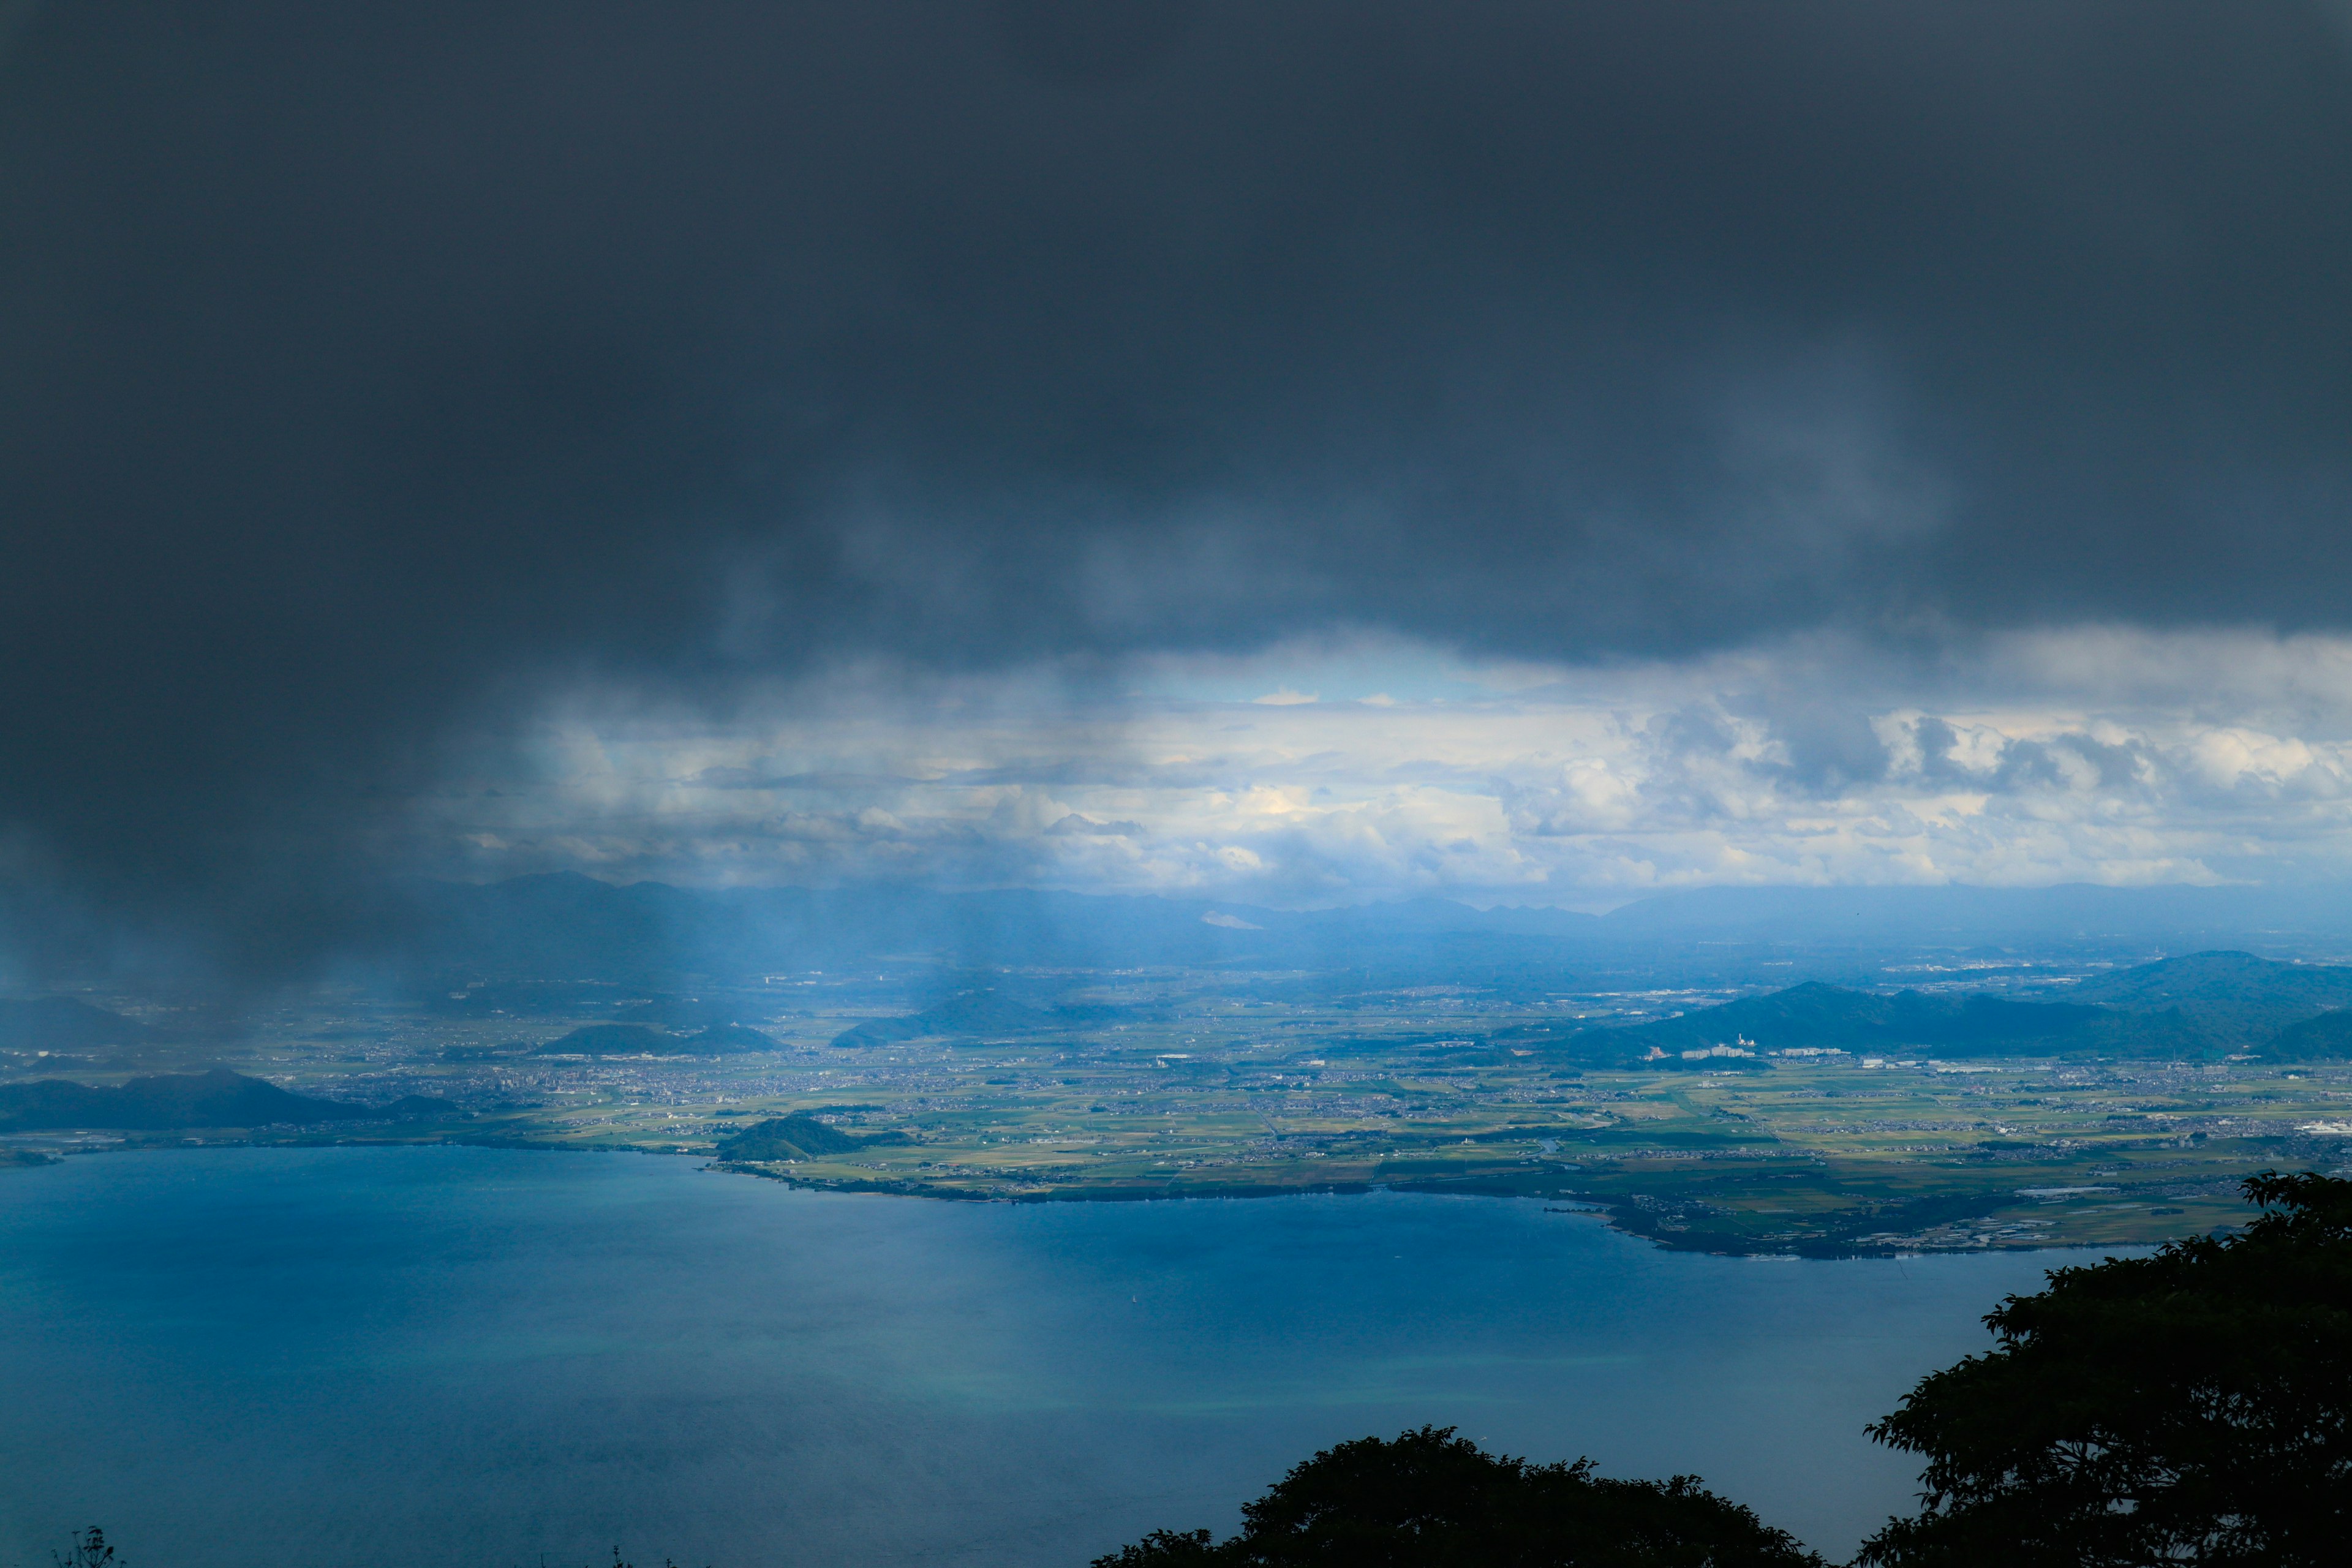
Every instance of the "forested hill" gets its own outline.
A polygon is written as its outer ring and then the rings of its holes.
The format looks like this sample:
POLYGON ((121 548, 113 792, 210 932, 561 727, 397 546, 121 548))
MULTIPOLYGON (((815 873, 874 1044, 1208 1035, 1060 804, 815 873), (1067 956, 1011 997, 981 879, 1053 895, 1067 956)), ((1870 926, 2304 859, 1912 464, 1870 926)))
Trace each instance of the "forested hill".
POLYGON ((2177 1010, 2195 1026, 2234 1049, 2254 1049, 2272 1043, 2283 1031, 2326 1011, 2352 1005, 2352 966, 2275 962, 2236 951, 2206 951, 2140 965, 2089 980, 2068 990, 2068 999, 2141 1012, 2177 1010))

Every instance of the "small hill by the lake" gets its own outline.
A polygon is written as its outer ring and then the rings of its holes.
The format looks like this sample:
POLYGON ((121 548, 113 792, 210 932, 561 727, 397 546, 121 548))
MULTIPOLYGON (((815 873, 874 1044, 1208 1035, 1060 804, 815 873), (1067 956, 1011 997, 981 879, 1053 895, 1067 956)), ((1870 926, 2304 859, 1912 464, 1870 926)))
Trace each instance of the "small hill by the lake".
MULTIPOLYGON (((2074 1003, 2031 1003, 1988 996, 1931 996, 1911 990, 1883 995, 1814 982, 1632 1027, 1584 1031, 1569 1041, 1570 1052, 1592 1059, 1650 1060, 1722 1047, 1762 1053, 1803 1048, 1880 1052, 1913 1051, 1944 1057, 2097 1053, 2184 1057, 2216 1055, 2215 1043, 2172 1013, 2139 1014, 2074 1003)), ((1710 1059, 1710 1067, 1739 1062, 1737 1057, 1710 1059)))
POLYGON ((53 1051, 150 1044, 161 1037, 157 1030, 69 996, 25 999, 0 999, 0 1049, 21 1051, 53 1051))
POLYGON ((730 1022, 714 1024, 679 1035, 647 1024, 605 1023, 584 1025, 534 1049, 536 1055, 635 1056, 695 1056, 744 1054, 776 1050, 776 1041, 762 1032, 741 1024, 730 1022))
POLYGON ((912 1016, 868 1020, 835 1036, 832 1045, 847 1047, 897 1043, 922 1037, 1022 1033, 1048 1026, 1055 1021, 1050 1014, 1011 1001, 989 991, 967 992, 912 1016))
POLYGON ((0 1085, 0 1131, 73 1130, 160 1131, 187 1128, 240 1128, 356 1120, 422 1119, 453 1114, 457 1108, 444 1100, 412 1095, 382 1109, 292 1093, 264 1081, 217 1068, 205 1072, 137 1078, 117 1087, 90 1086, 59 1079, 0 1085))
POLYGON ((719 1159, 731 1162, 752 1163, 809 1159, 850 1152, 870 1145, 908 1143, 908 1134, 895 1131, 862 1136, 846 1133, 804 1113, 796 1112, 784 1117, 762 1121, 726 1139, 717 1146, 719 1159))

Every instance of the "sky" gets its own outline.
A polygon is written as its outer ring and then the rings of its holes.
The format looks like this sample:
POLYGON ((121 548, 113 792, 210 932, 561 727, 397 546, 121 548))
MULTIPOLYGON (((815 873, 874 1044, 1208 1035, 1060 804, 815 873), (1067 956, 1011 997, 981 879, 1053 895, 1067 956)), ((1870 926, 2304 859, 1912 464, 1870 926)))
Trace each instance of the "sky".
POLYGON ((224 0, 207 5, 17 4, 0 16, 1 942, 28 964, 168 948, 226 965, 296 967, 355 941, 388 879, 571 868, 613 878, 1185 891, 1298 907, 1419 894, 1591 908, 1705 883, 2331 881, 2352 872, 2352 7, 2340 4, 1381 4, 1379 0, 311 5, 224 0))

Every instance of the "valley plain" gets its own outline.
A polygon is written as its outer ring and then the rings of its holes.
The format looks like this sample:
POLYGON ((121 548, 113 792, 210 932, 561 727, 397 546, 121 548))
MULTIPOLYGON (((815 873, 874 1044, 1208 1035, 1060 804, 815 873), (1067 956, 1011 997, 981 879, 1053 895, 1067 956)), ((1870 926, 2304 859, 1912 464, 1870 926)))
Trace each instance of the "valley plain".
MULTIPOLYGON (((2352 1063, 2275 1060, 2210 1039, 2205 1059, 1870 1049, 1820 1010, 1859 994, 1815 986, 1760 994, 1795 1020, 1769 1041, 1725 1028, 1719 1048, 1633 1059, 1653 1034, 1698 1038, 1731 991, 1639 989, 1501 997, 1475 986, 1346 984, 1299 973, 1179 970, 932 976, 947 1001, 909 1013, 904 976, 782 974, 680 994, 626 984, 469 984, 422 1000, 352 990, 281 1005, 226 1039, 152 1009, 132 1046, 13 1054, 6 1077, 118 1085, 138 1076, 222 1066, 309 1096, 386 1108, 384 1116, 258 1128, 20 1129, 7 1142, 30 1152, 177 1144, 452 1142, 696 1156, 731 1171, 820 1188, 975 1200, 1113 1200, 1394 1189, 1524 1195, 1606 1207, 1613 1224, 1672 1247, 1717 1252, 1828 1256, 2145 1242, 2242 1221, 2235 1183, 2263 1167, 2337 1169, 2352 1159, 2352 1063), (743 1139, 764 1122, 797 1114, 838 1131, 820 1152, 743 1139)), ((2070 995, 2140 973, 1990 965, 1928 980, 1945 990, 2070 995)), ((2312 964, 2286 976, 2299 985, 2340 979, 2312 964)), ((1723 1018, 1769 1017, 1752 994, 1723 1018)), ((2179 1008, 2150 1016, 2178 1033, 2179 1008)))

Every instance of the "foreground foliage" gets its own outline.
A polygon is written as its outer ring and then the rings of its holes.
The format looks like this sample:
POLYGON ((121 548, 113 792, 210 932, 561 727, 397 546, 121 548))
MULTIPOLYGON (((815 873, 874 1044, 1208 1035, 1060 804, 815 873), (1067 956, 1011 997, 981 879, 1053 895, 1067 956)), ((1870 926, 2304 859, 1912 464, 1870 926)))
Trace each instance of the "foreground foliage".
POLYGON ((1244 1506, 1242 1533, 1220 1544, 1206 1531, 1160 1531, 1097 1562, 1094 1568, 1286 1568, 1313 1564, 1341 1568, 1795 1568, 1821 1561, 1744 1508, 1705 1490, 1695 1477, 1677 1477, 1664 1482, 1608 1479, 1592 1475, 1591 1461, 1538 1466, 1522 1459, 1489 1455, 1451 1430, 1426 1426, 1389 1440, 1368 1438, 1339 1445, 1296 1467, 1261 1499, 1244 1506))
POLYGON ((1986 1320, 2000 1339, 1996 1349, 1925 1379, 1872 1435, 1895 1447, 1927 1456, 1921 1513, 1889 1524, 1864 1546, 1858 1563, 1896 1568, 2000 1563, 2023 1568, 2104 1568, 2176 1563, 2271 1568, 2343 1563, 2352 1549, 2352 1183, 2315 1175, 2263 1175, 2246 1182, 2247 1196, 2265 1210, 2242 1236, 2174 1242, 2151 1257, 2055 1271, 2040 1295, 2011 1298, 1986 1320))

